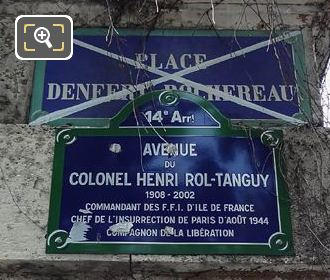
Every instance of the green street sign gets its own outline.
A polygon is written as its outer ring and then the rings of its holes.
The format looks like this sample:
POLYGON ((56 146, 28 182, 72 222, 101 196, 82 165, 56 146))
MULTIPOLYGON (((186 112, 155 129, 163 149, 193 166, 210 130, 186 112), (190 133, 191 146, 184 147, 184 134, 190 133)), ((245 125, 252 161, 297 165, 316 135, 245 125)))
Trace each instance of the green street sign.
POLYGON ((101 127, 108 127, 109 119, 114 117, 123 107, 138 96, 148 94, 156 90, 176 90, 189 92, 208 100, 227 118, 233 123, 256 124, 265 126, 287 124, 303 124, 311 115, 304 59, 303 39, 300 31, 291 31, 275 33, 256 31, 158 30, 150 33, 142 30, 119 29, 119 34, 110 45, 106 41, 107 29, 79 29, 74 32, 74 47, 72 59, 65 61, 40 61, 36 63, 33 93, 30 114, 30 125, 44 124, 101 127))
POLYGON ((280 150, 282 135, 279 131, 246 130, 234 127, 211 103, 200 97, 186 92, 162 90, 142 96, 125 106, 110 122, 110 128, 74 129, 57 129, 48 229, 46 252, 60 254, 70 253, 191 254, 247 254, 270 255, 293 255, 293 249, 288 195, 283 173, 280 150))

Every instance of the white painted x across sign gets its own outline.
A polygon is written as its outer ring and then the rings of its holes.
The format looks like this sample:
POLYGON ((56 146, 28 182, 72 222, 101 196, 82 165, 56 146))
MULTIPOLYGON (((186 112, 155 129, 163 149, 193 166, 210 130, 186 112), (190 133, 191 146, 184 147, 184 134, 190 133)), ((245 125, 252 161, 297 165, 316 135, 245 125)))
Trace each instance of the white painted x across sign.
MULTIPOLYGON (((197 74, 206 70, 212 70, 214 66, 221 66, 225 62, 232 61, 240 57, 244 58, 249 54, 262 49, 267 53, 272 46, 300 35, 302 33, 295 31, 281 34, 276 37, 258 41, 251 44, 240 45, 233 51, 228 48, 228 52, 212 59, 207 59, 200 54, 195 56, 195 64, 188 63, 192 56, 191 54, 182 55, 180 61, 181 70, 177 65, 175 60, 170 58, 166 64, 157 67, 155 60, 157 54, 136 53, 134 58, 110 51, 107 47, 103 48, 89 40, 82 40, 85 38, 77 36, 74 40, 75 49, 73 59, 79 56, 80 61, 84 59, 83 53, 87 51, 94 53, 130 67, 148 72, 159 77, 150 79, 133 85, 135 91, 144 90, 148 87, 156 87, 168 81, 178 83, 192 89, 196 92, 203 92, 214 98, 214 100, 235 104, 237 109, 237 106, 260 113, 274 119, 278 119, 284 122, 299 125, 305 122, 289 114, 283 113, 283 110, 276 110, 279 106, 278 104, 288 104, 292 107, 293 93, 291 101, 286 95, 286 85, 281 85, 269 87, 268 101, 275 103, 274 108, 267 108, 262 101, 266 101, 266 97, 261 97, 262 91, 268 87, 258 84, 253 84, 253 80, 258 78, 252 77, 250 83, 251 91, 257 99, 253 100, 247 95, 249 89, 249 85, 241 85, 237 86, 240 95, 230 94, 230 85, 220 87, 210 86, 201 81, 197 81, 192 78, 187 78, 188 75, 197 74), (284 100, 280 100, 278 92, 282 93, 284 100), (171 66, 173 71, 165 71, 171 66), (151 62, 147 61, 148 57, 151 62)), ((104 87, 99 86, 99 88, 89 81, 84 87, 78 83, 68 82, 69 77, 65 83, 53 82, 49 77, 45 82, 44 89, 49 91, 42 94, 45 100, 42 104, 46 105, 56 101, 56 98, 60 99, 60 91, 62 88, 62 103, 64 99, 69 104, 62 108, 58 106, 52 110, 45 108, 38 108, 48 113, 35 118, 29 123, 32 125, 37 125, 53 121, 73 115, 73 116, 99 105, 127 98, 128 92, 127 87, 112 93, 99 94, 104 87), (87 97, 89 90, 94 92, 94 96, 88 100, 82 101, 78 94, 74 95, 74 91, 80 91, 87 97), (78 101, 76 106, 71 100, 78 101)), ((278 71, 284 80, 285 71, 281 67, 281 62, 273 67, 281 68, 278 71)), ((297 103, 293 105, 297 107, 296 113, 301 113, 298 97, 294 97, 297 103)), ((260 57, 260 62, 262 65, 267 58, 260 57)), ((67 78, 71 75, 79 76, 79 73, 68 73, 67 78)), ((272 73, 272 69, 267 69, 263 70, 272 73)), ((272 53, 277 54, 276 48, 272 53)), ((127 44, 124 48, 131 48, 127 44)), ((297 86, 290 85, 291 89, 297 86)), ((113 40, 112 44, 116 44, 113 40)), ((296 90, 294 93, 298 94, 296 90)))

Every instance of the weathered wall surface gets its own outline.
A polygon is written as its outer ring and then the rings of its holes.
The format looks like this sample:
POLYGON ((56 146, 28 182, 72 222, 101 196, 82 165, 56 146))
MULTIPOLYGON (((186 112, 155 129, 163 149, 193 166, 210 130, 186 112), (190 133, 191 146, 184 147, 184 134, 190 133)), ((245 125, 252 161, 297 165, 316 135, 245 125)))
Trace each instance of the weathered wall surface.
MULTIPOLYGON (((233 279, 241 279, 245 275, 273 280, 276 275, 282 279, 294 279, 297 275, 309 277, 305 279, 321 279, 329 276, 330 262, 329 246, 330 242, 329 224, 330 202, 330 153, 324 153, 330 149, 330 130, 305 128, 303 129, 288 129, 285 134, 284 143, 284 154, 288 172, 287 181, 291 199, 294 243, 296 256, 292 257, 238 256, 153 256, 132 255, 131 268, 135 276, 143 278, 144 276, 162 274, 167 277, 199 277, 204 278, 229 276, 233 279)), ((54 129, 46 127, 31 128, 26 125, 0 125, 0 151, 1 155, 0 170, 0 230, 1 236, 0 249, 0 269, 9 273, 17 272, 16 275, 32 272, 45 276, 50 273, 54 276, 64 274, 76 279, 70 273, 97 273, 106 279, 117 276, 130 274, 130 259, 128 255, 45 255, 45 239, 51 178, 54 138, 54 129)))
MULTIPOLYGON (((256 1, 246 0, 242 1, 230 0, 215 1, 215 28, 224 29, 251 30, 271 30, 290 29, 294 30, 301 29, 304 35, 306 52, 306 64, 308 68, 308 78, 309 88, 315 115, 319 115, 321 111, 319 105, 318 89, 319 81, 317 77, 321 75, 324 70, 329 53, 329 2, 324 0, 284 0, 276 1, 260 0, 256 1)), ((34 62, 30 61, 21 61, 16 58, 14 52, 14 21, 17 16, 23 14, 69 14, 73 19, 75 27, 109 27, 109 16, 105 5, 106 1, 90 1, 86 0, 74 1, 28 1, 2 0, 0 4, 0 112, 0 123, 25 123, 27 119, 32 85, 34 62)), ((109 1, 113 20, 117 27, 136 27, 145 28, 150 27, 173 28, 212 28, 210 0, 199 1, 195 0, 183 1, 176 0, 158 1, 161 12, 157 17, 153 17, 156 9, 155 1, 149 0, 144 6, 137 9, 137 1, 109 1)), ((313 122, 320 122, 315 118, 313 122)))
MULTIPOLYGON (((0 1, 0 279, 126 279, 130 276, 137 279, 153 279, 158 275, 159 279, 323 279, 329 278, 330 260, 330 218, 330 132, 320 128, 309 127, 285 130, 284 154, 287 165, 287 180, 292 203, 292 215, 294 243, 296 255, 292 257, 234 256, 157 256, 123 255, 45 255, 45 240, 52 166, 54 139, 54 130, 46 126, 30 128, 26 125, 32 88, 34 62, 17 60, 14 53, 14 21, 17 16, 23 14, 68 14, 73 18, 75 27, 105 27, 109 25, 109 18, 104 1, 12 1, 0 1)), ((283 28, 303 30, 307 56, 306 57, 311 94, 315 100, 314 109, 316 114, 320 112, 318 105, 318 77, 324 69, 329 43, 329 21, 328 17, 329 1, 287 0, 276 1, 274 6, 267 0, 249 1, 224 1, 215 7, 215 17, 216 27, 222 29, 256 29, 283 28), (272 14, 272 20, 267 16, 272 14)), ((159 5, 166 5, 166 12, 158 17, 155 26, 170 28, 210 28, 211 23, 206 11, 210 11, 210 1, 159 1, 159 5)), ((142 13, 151 14, 156 10, 155 1, 146 1, 147 7, 142 9, 138 16, 134 11, 134 1, 112 1, 113 21, 123 27, 141 26, 142 13)))

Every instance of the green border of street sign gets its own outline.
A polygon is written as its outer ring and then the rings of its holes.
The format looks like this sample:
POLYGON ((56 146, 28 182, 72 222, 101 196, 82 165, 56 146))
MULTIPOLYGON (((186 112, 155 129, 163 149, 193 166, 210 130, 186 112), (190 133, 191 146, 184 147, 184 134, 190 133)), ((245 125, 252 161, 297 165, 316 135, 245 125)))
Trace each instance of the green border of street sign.
MULTIPOLYGON (((306 79, 305 54, 302 33, 292 38, 285 40, 286 43, 292 44, 293 48, 295 71, 298 89, 300 94, 299 99, 300 113, 292 116, 305 121, 311 118, 310 96, 306 79)), ((194 30, 190 29, 178 30, 156 30, 149 33, 141 29, 118 29, 120 36, 134 36, 138 35, 143 36, 160 36, 192 36, 196 35, 201 36, 224 36, 222 37, 270 35, 268 31, 247 31, 221 30, 217 31, 211 30, 194 30)), ((37 119, 37 118, 48 114, 48 112, 42 111, 42 105, 44 86, 44 78, 47 61, 36 61, 35 64, 33 91, 30 112, 29 123, 37 119)), ((47 123, 53 126, 59 126, 64 125, 86 127, 107 127, 109 123, 109 119, 103 118, 72 118, 67 117, 47 123)), ((230 120, 234 123, 251 125, 263 127, 275 126, 287 124, 281 120, 267 119, 261 119, 259 120, 230 120)), ((101 35, 105 36, 107 33, 107 29, 101 28, 80 28, 73 31, 75 35, 81 35, 90 36, 101 35)), ((276 32, 276 35, 286 34, 286 31, 276 32)))
POLYGON ((143 129, 135 128, 121 128, 120 124, 132 113, 133 106, 139 106, 160 96, 165 91, 156 91, 147 95, 141 96, 126 105, 111 121, 111 128, 78 128, 74 129, 66 128, 58 129, 56 135, 55 152, 53 170, 47 238, 46 252, 60 254, 73 253, 146 254, 228 254, 293 255, 293 245, 289 204, 289 198, 281 164, 281 157, 280 150, 282 135, 282 131, 266 131, 258 129, 243 129, 233 128, 228 120, 209 102, 202 98, 189 93, 174 91, 165 92, 175 98, 188 100, 198 105, 210 115, 221 126, 213 128, 197 128, 189 127, 167 128, 165 133, 163 129, 147 127, 143 129), (277 195, 281 231, 271 236, 268 244, 239 245, 224 243, 218 245, 210 244, 156 244, 121 243, 99 242, 88 242, 72 243, 68 242, 68 233, 59 228, 60 220, 61 196, 63 177, 63 168, 65 152, 65 147, 81 136, 125 136, 130 137, 139 135, 143 137, 154 136, 212 136, 216 137, 229 136, 243 137, 251 139, 256 138, 261 138, 262 143, 270 147, 273 151, 275 164, 277 195))

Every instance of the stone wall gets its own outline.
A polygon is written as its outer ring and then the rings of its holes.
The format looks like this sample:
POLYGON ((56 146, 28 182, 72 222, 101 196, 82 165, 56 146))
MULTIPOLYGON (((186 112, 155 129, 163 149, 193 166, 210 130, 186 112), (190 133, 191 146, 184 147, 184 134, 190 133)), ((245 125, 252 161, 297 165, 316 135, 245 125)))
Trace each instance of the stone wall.
MULTIPOLYGON (((230 0, 214 1, 214 3, 222 3, 215 6, 215 28, 222 29, 253 30, 279 30, 283 29, 302 30, 304 37, 306 57, 306 64, 308 68, 308 79, 310 94, 313 100, 314 115, 319 116, 321 111, 319 105, 319 94, 318 89, 319 81, 329 57, 329 17, 328 13, 330 2, 322 0, 287 0, 275 1, 276 5, 272 5, 270 0, 257 0, 257 5, 251 0, 238 1, 230 0)), ((3 0, 0 4, 0 88, 0 123, 26 123, 29 109, 33 77, 34 61, 21 61, 16 58, 14 52, 14 21, 17 16, 23 14, 67 14, 73 17, 74 27, 109 27, 109 17, 105 5, 106 1, 90 1, 86 0, 74 1, 17 1, 3 0)), ((136 1, 111 1, 112 17, 117 27, 140 27, 144 28, 152 26, 162 28, 193 28, 208 29, 213 28, 210 19, 210 1, 206 0, 200 1, 195 0, 185 1, 171 0, 159 1, 159 6, 164 8, 153 24, 146 23, 142 21, 146 16, 142 13, 154 15, 156 7, 154 0, 149 0, 140 13, 136 12, 136 1)), ((315 117, 314 122, 319 122, 319 118, 315 117)))
MULTIPOLYGON (((329 44, 329 30, 321 26, 325 22, 328 6, 327 1, 289 0, 274 1, 277 5, 269 5, 272 1, 258 0, 256 5, 254 1, 217 1, 222 3, 215 6, 215 17, 216 27, 220 29, 266 29, 269 23, 274 24, 274 28, 303 29, 311 94, 316 101, 314 105, 315 115, 314 124, 301 128, 285 128, 284 153, 287 169, 287 180, 291 201, 295 257, 237 256, 218 256, 214 255, 184 256, 116 255, 45 255, 45 238, 48 213, 54 142, 54 129, 47 126, 37 127, 30 127, 26 125, 31 95, 34 63, 30 61, 21 61, 16 58, 14 52, 14 23, 16 16, 23 14, 67 14, 71 16, 76 27, 108 27, 109 19, 105 4, 101 1, 12 1, 6 0, 0 2, 0 234, 0 279, 126 279, 130 276, 134 279, 190 279, 330 279, 330 236, 329 232, 330 196, 330 131, 317 126, 318 120, 318 81, 323 70, 329 44), (268 14, 274 15, 274 20, 268 21, 268 14)), ((156 27, 171 28, 210 28, 210 21, 205 12, 210 9, 210 1, 174 1, 159 1, 160 5, 166 5, 166 12, 160 15, 155 24, 156 27)), ((112 1, 113 19, 117 26, 126 27, 138 26, 141 17, 134 13, 134 1, 112 1)), ((155 10, 155 1, 146 1, 148 8, 146 12, 152 14, 155 10)))
POLYGON ((282 279, 292 279, 304 276, 308 279, 321 279, 326 277, 330 264, 329 246, 330 242, 329 226, 330 200, 330 152, 330 130, 305 128, 285 130, 284 145, 284 153, 287 170, 287 182, 290 195, 295 253, 295 257, 233 256, 163 256, 133 255, 131 261, 129 255, 45 255, 45 241, 52 167, 54 139, 54 129, 47 127, 29 127, 25 125, 1 124, 0 129, 0 151, 1 155, 0 172, 0 229, 1 235, 0 268, 8 273, 16 272, 20 275, 28 272, 40 275, 41 279, 47 275, 68 275, 75 279, 71 273, 97 273, 110 280, 113 275, 129 275, 131 269, 136 277, 161 274, 167 277, 199 277, 204 278, 226 276, 236 279, 245 275, 273 280, 276 275, 282 279))

